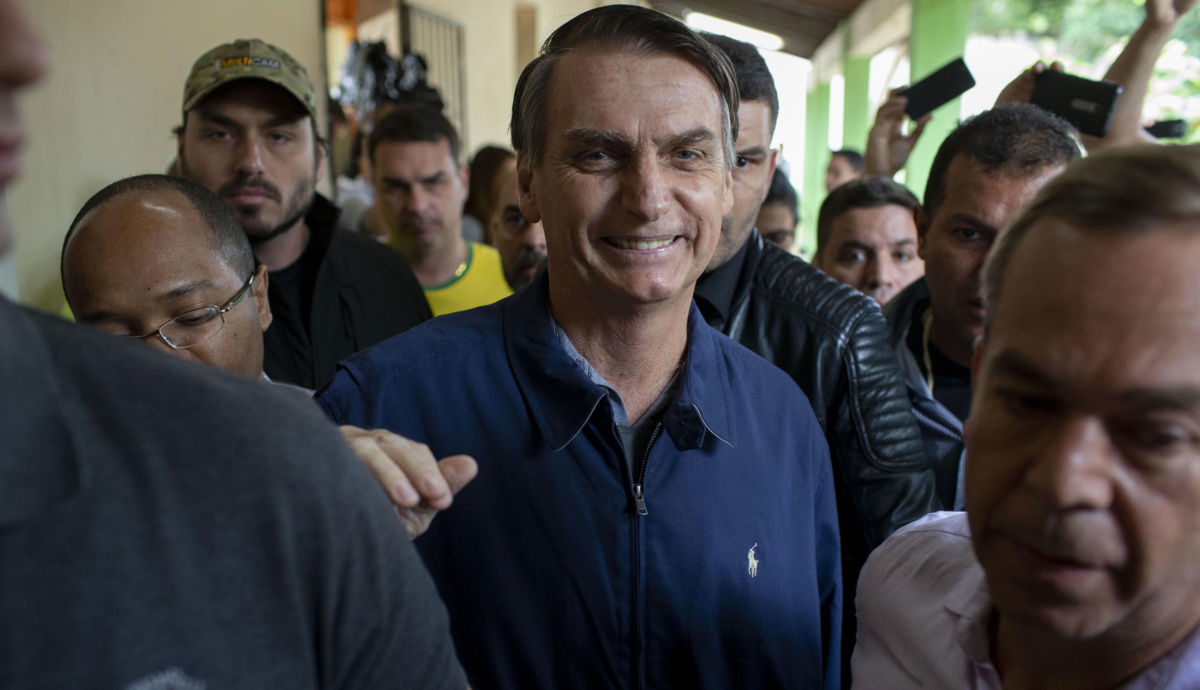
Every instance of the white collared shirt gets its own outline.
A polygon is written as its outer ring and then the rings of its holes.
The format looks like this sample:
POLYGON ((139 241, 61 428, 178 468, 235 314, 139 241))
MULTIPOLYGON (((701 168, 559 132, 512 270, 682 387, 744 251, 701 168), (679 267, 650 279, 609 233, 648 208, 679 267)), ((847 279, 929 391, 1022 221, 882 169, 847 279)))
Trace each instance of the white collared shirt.
MULTIPOLYGON (((983 571, 972 550, 966 512, 940 512, 929 515, 900 529, 872 553, 862 572, 857 593, 858 635, 852 659, 854 688, 942 688, 958 690, 1002 690, 1001 679, 991 659, 988 632, 992 606, 983 571)), ((1200 629, 1170 652, 1121 686, 1119 690, 1192 690, 1200 687, 1200 629)))

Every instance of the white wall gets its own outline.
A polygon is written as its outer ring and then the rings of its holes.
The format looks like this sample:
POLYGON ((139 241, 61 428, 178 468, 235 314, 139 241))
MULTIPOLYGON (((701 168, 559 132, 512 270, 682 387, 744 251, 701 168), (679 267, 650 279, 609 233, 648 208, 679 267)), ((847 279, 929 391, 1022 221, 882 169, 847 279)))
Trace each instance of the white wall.
POLYGON ((164 171, 175 154, 171 129, 180 123, 183 83, 194 60, 211 47, 238 38, 260 37, 285 49, 304 65, 320 90, 324 88, 319 0, 208 0, 199 3, 192 0, 26 0, 25 9, 51 49, 52 70, 41 86, 22 99, 21 109, 29 139, 24 176, 11 188, 10 208, 16 233, 15 259, 20 301, 57 313, 63 299, 57 264, 62 238, 76 211, 89 196, 111 181, 134 174, 164 171))

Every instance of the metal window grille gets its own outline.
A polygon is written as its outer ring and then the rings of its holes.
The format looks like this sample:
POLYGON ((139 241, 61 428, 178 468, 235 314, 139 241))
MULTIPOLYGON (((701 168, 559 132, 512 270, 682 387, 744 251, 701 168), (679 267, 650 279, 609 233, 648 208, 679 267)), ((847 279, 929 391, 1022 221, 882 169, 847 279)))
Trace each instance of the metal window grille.
POLYGON ((428 69, 427 77, 429 85, 437 88, 445 104, 445 115, 456 128, 461 142, 468 141, 466 114, 466 98, 464 60, 464 32, 461 24, 424 8, 401 2, 399 6, 401 40, 403 54, 416 53, 424 56, 428 69))

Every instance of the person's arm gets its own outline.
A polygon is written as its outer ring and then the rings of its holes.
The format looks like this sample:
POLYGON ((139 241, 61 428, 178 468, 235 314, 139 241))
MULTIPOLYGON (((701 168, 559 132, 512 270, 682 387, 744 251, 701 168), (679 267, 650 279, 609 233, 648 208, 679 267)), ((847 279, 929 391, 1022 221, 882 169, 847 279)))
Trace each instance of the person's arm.
POLYGON ((1099 138, 1083 135, 1081 139, 1090 152, 1105 147, 1155 141, 1154 137, 1145 132, 1141 124, 1142 112, 1150 81, 1158 57, 1179 20, 1197 4, 1197 0, 1145 0, 1146 17, 1103 78, 1121 84, 1124 88, 1115 108, 1109 132, 1105 137, 1099 138))
POLYGON ((437 461, 427 446, 383 429, 364 429, 350 425, 341 425, 340 431, 358 459, 366 465, 394 505, 410 539, 414 539, 425 532, 437 513, 450 507, 454 496, 477 475, 477 463, 468 455, 455 455, 437 461))
POLYGON ((874 122, 868 134, 868 141, 864 157, 864 175, 893 177, 905 164, 931 116, 927 115, 917 121, 906 136, 903 132, 903 126, 907 118, 905 111, 908 102, 906 97, 900 94, 901 89, 894 89, 889 93, 889 97, 879 108, 874 122))

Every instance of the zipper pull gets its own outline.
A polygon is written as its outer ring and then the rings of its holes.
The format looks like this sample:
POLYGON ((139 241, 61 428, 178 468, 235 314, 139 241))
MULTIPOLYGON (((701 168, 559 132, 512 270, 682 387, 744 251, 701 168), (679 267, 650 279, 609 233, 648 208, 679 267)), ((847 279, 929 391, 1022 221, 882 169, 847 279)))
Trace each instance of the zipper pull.
POLYGON ((643 488, 641 484, 635 484, 633 488, 635 501, 638 515, 643 516, 649 515, 648 514, 643 495, 643 488))

